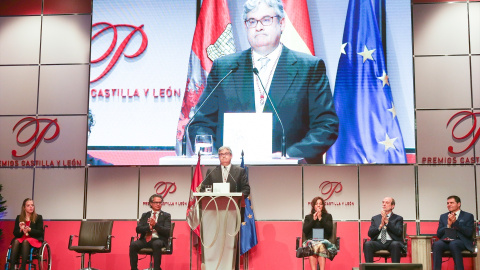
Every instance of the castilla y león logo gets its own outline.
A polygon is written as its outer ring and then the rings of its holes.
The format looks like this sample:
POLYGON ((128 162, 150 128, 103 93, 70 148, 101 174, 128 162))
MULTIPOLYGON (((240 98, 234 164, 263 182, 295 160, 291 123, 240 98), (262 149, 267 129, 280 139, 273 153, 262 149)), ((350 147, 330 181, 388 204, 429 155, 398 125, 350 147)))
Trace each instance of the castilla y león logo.
POLYGON ((113 33, 113 37, 111 42, 105 53, 96 59, 94 59, 90 62, 94 63, 98 63, 106 59, 114 50, 116 46, 118 37, 118 28, 128 28, 132 29, 130 33, 123 40, 114 53, 109 63, 103 72, 96 78, 90 81, 92 83, 98 81, 111 71, 119 59, 122 54, 126 57, 132 59, 137 57, 143 53, 147 47, 148 43, 148 39, 146 34, 143 29, 142 29, 144 25, 137 26, 126 24, 113 24, 106 22, 100 22, 93 24, 93 28, 104 26, 99 31, 94 34, 92 38, 92 42, 98 37, 106 31, 112 29, 113 33), (128 56, 124 51, 126 47, 131 40, 133 35, 138 32, 142 35, 142 42, 140 46, 136 52, 128 56))
POLYGON ((341 183, 342 182, 337 182, 325 181, 321 183, 319 187, 321 194, 326 196, 324 199, 325 201, 329 199, 334 193, 338 193, 342 191, 343 187, 341 183))
POLYGON ((60 127, 57 121, 57 118, 53 119, 43 118, 25 117, 16 123, 12 130, 13 132, 18 128, 16 139, 17 143, 22 146, 32 144, 29 150, 23 154, 19 154, 16 150, 12 150, 12 156, 18 158, 27 156, 29 154, 37 148, 41 141, 50 142, 56 139, 59 135, 60 131, 60 127), (25 136, 24 132, 27 132, 27 128, 33 125, 34 126, 32 134, 28 134, 25 136), (47 137, 47 133, 51 127, 54 130, 52 135, 47 137), (42 129, 42 123, 47 123, 42 129), (21 139, 23 136, 28 137, 25 139, 21 139))
POLYGON ((175 182, 167 182, 161 181, 157 183, 154 186, 156 194, 159 194, 163 196, 164 199, 169 193, 173 193, 175 192, 177 188, 175 182))
POLYGON ((468 111, 461 111, 456 113, 449 119, 447 123, 447 127, 455 118, 459 120, 453 124, 452 133, 452 138, 457 141, 461 141, 466 140, 472 135, 472 139, 469 144, 465 149, 461 150, 455 151, 453 146, 448 146, 448 152, 452 154, 460 154, 465 152, 474 146, 478 140, 480 136, 480 126, 478 130, 475 130, 477 126, 477 116, 480 116, 480 112, 475 113, 468 111), (462 136, 457 136, 455 133, 456 128, 462 123, 466 120, 472 119, 472 125, 468 132, 462 136))

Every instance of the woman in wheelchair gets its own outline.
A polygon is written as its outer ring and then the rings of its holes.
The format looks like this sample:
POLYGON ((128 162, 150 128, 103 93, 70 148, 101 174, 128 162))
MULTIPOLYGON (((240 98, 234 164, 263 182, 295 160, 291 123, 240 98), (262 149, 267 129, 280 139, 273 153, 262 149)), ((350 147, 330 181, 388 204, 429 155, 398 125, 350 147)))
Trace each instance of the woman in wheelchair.
POLYGON ((13 232, 15 238, 12 241, 10 266, 9 270, 15 270, 15 264, 20 254, 22 258, 21 263, 20 270, 24 270, 26 266, 27 258, 29 254, 31 247, 40 248, 42 244, 44 235, 43 222, 42 216, 36 213, 34 203, 32 199, 26 198, 23 202, 20 215, 16 216, 15 225, 13 232))
MULTIPOLYGON (((326 258, 336 254, 336 248, 327 239, 331 238, 333 226, 332 215, 328 213, 325 207, 324 199, 320 197, 315 197, 311 202, 311 214, 305 216, 303 227, 303 232, 305 235, 305 240, 303 244, 304 247, 312 247, 314 256, 309 256, 310 265, 312 270, 317 269, 317 261, 321 270, 325 269, 326 258), (313 228, 324 228, 323 240, 322 237, 317 239, 313 237, 313 228)), ((329 258, 333 260, 333 257, 329 258)))

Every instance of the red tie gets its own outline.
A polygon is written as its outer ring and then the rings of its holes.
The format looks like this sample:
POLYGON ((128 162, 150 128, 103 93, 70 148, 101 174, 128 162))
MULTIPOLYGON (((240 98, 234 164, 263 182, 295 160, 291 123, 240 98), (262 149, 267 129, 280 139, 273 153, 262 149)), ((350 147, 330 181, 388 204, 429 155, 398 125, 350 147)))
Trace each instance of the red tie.
MULTIPOLYGON (((146 236, 145 237, 147 242, 150 242, 152 238, 152 234, 153 228, 152 231, 147 232, 146 236)), ((156 219, 156 212, 154 212, 153 215, 153 219, 157 220, 156 219)))

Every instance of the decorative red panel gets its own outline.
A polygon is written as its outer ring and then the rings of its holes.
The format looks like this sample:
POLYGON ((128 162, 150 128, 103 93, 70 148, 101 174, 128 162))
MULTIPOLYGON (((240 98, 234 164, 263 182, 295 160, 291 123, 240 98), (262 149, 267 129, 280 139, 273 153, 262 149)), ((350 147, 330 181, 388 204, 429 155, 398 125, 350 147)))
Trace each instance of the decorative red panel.
POLYGON ((65 14, 80 13, 84 13, 91 14, 92 10, 92 0, 44 0, 44 14, 65 14))
POLYGON ((0 0, 0 16, 7 16, 30 15, 40 15, 42 7, 42 0, 21 0, 23 1, 15 0, 0 0))

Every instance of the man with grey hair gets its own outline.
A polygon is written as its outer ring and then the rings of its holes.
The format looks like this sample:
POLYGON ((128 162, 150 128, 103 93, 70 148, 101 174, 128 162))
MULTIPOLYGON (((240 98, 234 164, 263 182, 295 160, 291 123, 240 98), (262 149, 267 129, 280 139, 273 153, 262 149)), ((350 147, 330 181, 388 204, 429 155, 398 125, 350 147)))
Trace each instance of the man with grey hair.
MULTIPOLYGON (((324 63, 321 59, 289 49, 279 41, 286 24, 285 13, 281 0, 248 0, 244 5, 243 17, 247 33, 247 38, 251 48, 238 53, 222 57, 214 61, 207 82, 207 86, 198 103, 202 104, 211 93, 212 94, 198 113, 190 127, 190 140, 194 141, 196 135, 205 134, 212 135, 215 149, 223 144, 223 133, 224 113, 241 112, 273 112, 273 107, 267 99, 266 91, 274 103, 285 129, 287 156, 304 158, 309 163, 323 163, 322 156, 335 141, 338 135, 338 118, 336 114, 324 63), (225 78, 224 82, 218 83, 231 71, 231 75, 225 78), (215 92, 211 91, 218 85, 215 92)), ((273 124, 272 153, 278 157, 281 150, 282 128, 278 119, 274 115, 273 124)))
POLYGON ((220 165, 212 169, 207 170, 206 179, 201 183, 200 191, 204 192, 207 185, 213 185, 213 183, 230 183, 230 192, 242 192, 243 196, 248 196, 250 193, 250 188, 247 174, 244 168, 231 164, 232 154, 231 148, 227 146, 223 146, 218 149, 218 154, 220 162, 220 165))
POLYGON ((363 253, 364 251, 365 262, 372 263, 374 252, 380 250, 389 250, 391 254, 391 259, 393 263, 400 263, 401 253, 402 249, 405 248, 405 244, 403 240, 403 217, 395 214, 392 212, 395 207, 395 200, 391 197, 385 197, 382 201, 382 210, 380 214, 372 217, 371 221, 371 225, 369 229, 368 234, 371 240, 364 243, 363 253))

